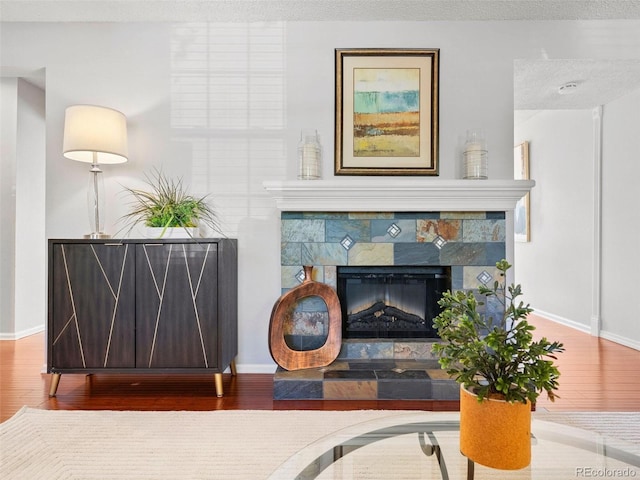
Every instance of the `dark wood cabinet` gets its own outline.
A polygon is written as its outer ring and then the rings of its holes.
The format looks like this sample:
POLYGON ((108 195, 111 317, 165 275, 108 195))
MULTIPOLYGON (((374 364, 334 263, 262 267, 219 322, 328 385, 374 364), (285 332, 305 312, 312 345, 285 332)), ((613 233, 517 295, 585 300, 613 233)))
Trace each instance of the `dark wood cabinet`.
POLYGON ((222 396, 222 372, 229 366, 235 375, 235 357, 237 353, 237 242, 233 239, 200 239, 196 240, 123 240, 49 240, 49 255, 48 372, 53 374, 50 395, 55 396, 61 373, 136 373, 213 373, 218 396, 222 396))

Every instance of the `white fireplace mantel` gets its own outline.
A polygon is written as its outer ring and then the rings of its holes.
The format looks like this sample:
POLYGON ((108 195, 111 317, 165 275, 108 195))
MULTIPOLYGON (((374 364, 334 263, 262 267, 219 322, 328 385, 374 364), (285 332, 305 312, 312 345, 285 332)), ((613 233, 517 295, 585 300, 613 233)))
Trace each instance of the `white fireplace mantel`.
POLYGON ((514 209, 517 203, 536 183, 532 180, 448 180, 429 178, 387 178, 359 178, 350 179, 275 181, 263 181, 263 186, 275 199, 277 208, 283 211, 346 211, 352 212, 445 211, 509 211, 514 209))

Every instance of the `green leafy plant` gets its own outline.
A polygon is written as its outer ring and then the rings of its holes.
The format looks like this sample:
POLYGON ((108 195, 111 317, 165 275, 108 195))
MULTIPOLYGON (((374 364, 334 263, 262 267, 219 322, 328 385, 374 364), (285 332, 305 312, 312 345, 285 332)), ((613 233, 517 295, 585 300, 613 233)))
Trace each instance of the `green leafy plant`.
POLYGON ((154 169, 152 173, 145 176, 149 190, 129 188, 125 187, 125 192, 131 196, 130 212, 121 218, 129 228, 129 232, 137 223, 150 227, 162 228, 161 237, 165 234, 167 228, 183 227, 191 235, 189 228, 205 225, 209 227, 214 231, 220 232, 220 227, 215 212, 207 201, 208 196, 195 197, 187 193, 181 178, 177 180, 168 179, 161 170, 154 169))
POLYGON ((552 360, 557 360, 556 353, 564 351, 563 343, 549 341, 545 338, 535 341, 532 333, 536 328, 527 321, 527 315, 534 310, 516 299, 522 294, 521 285, 512 285, 505 289, 505 274, 511 266, 505 259, 495 263, 503 282, 495 281, 491 287, 484 285, 478 287, 479 296, 484 296, 486 301, 492 296, 504 306, 502 317, 496 318, 480 312, 478 307, 486 303, 477 299, 473 291, 446 291, 438 303, 443 309, 433 322, 443 342, 434 345, 433 350, 439 357, 439 363, 456 381, 477 395, 479 402, 488 397, 502 399, 511 402, 535 402, 542 390, 546 391, 551 402, 557 397, 554 392, 558 387, 559 370, 552 360))

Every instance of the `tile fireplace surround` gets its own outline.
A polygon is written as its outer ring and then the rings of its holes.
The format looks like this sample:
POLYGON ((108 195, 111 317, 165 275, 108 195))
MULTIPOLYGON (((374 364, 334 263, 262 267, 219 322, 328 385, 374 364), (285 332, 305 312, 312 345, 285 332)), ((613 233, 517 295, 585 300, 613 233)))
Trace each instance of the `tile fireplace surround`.
MULTIPOLYGON (((451 267, 452 289, 475 289, 480 281, 494 281, 496 260, 512 257, 513 241, 513 212, 516 202, 533 187, 534 181, 494 180, 479 181, 424 179, 348 179, 350 180, 265 182, 264 186, 275 199, 281 214, 281 287, 284 292, 300 283, 302 265, 314 265, 314 279, 336 287, 338 266, 395 266, 422 265, 451 267)), ((274 399, 413 399, 458 400, 458 386, 441 371, 430 349, 434 339, 358 339, 344 341, 340 356, 330 367, 287 372, 279 367, 274 379, 274 399)), ((303 311, 289 328, 297 335, 323 335, 324 324, 313 311, 307 315, 303 311)), ((491 311, 500 307, 487 305, 491 311)))

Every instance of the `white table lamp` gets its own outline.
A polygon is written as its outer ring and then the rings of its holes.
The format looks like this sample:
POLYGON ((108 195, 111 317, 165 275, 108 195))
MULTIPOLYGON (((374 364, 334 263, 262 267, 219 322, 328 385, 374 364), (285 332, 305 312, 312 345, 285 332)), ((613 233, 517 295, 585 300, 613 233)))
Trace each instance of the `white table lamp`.
POLYGON ((89 216, 92 233, 84 236, 87 238, 110 238, 103 232, 104 220, 100 213, 104 211, 104 186, 100 164, 112 164, 123 163, 128 160, 127 133, 126 116, 120 112, 106 107, 90 105, 75 105, 67 108, 65 112, 63 155, 67 158, 82 162, 91 163, 91 174, 88 192, 89 216))

